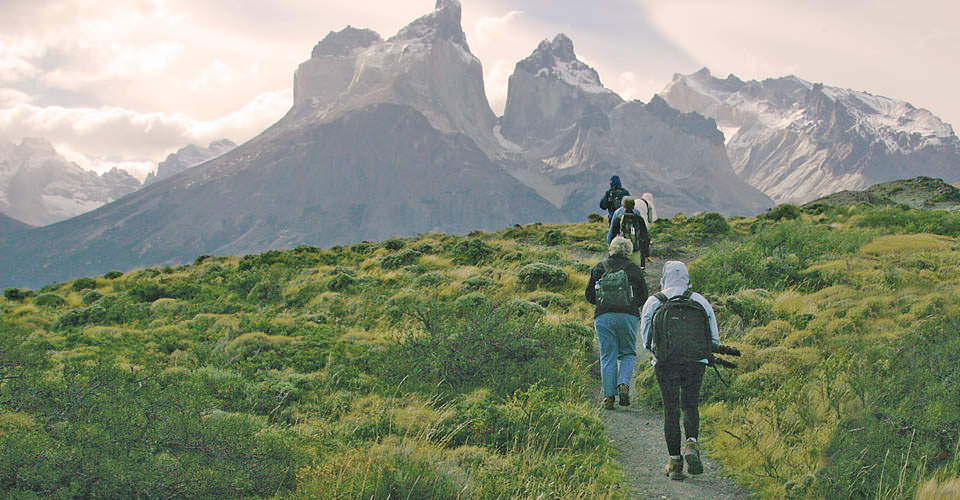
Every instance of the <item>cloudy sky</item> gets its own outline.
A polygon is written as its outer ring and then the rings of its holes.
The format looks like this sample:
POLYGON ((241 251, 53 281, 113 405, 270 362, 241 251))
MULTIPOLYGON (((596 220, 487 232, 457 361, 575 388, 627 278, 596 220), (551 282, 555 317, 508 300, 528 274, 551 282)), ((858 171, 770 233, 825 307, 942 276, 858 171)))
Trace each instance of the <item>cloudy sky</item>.
MULTIPOLYGON (((0 0, 0 141, 19 143, 22 137, 45 137, 66 157, 98 172, 118 165, 142 177, 168 154, 189 143, 204 145, 221 137, 242 143, 281 117, 292 104, 293 72, 322 37, 347 25, 376 30, 385 38, 435 6, 435 0, 198 0, 0 0)), ((949 0, 611 0, 463 0, 463 27, 471 48, 483 63, 487 95, 495 112, 503 112, 507 80, 516 62, 529 54, 541 40, 563 32, 572 38, 579 57, 597 69, 604 84, 626 98, 646 101, 668 83, 674 73, 689 73, 706 66, 718 77, 731 73, 748 80, 793 74, 804 79, 905 100, 931 111, 949 123, 960 125, 960 68, 958 64, 960 3, 949 0)))

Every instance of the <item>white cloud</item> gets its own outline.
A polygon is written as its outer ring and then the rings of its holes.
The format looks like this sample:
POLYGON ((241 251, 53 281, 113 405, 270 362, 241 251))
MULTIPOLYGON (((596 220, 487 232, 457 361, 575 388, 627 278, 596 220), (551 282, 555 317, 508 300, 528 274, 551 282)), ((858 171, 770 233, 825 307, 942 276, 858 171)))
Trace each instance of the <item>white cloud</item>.
POLYGON ((142 113, 117 107, 89 108, 37 107, 23 102, 7 109, 0 109, 0 139, 10 142, 17 142, 23 137, 45 137, 61 152, 84 167, 102 172, 121 165, 138 165, 137 170, 145 175, 144 164, 154 168, 157 162, 168 154, 190 143, 204 145, 219 138, 228 138, 236 142, 242 142, 252 137, 280 118, 292 105, 292 91, 287 89, 263 93, 240 109, 217 120, 199 121, 184 114, 142 113))
POLYGON ((5 108, 9 108, 19 104, 29 103, 31 101, 31 97, 27 94, 13 89, 0 88, 0 109, 5 108))
POLYGON ((516 10, 509 12, 502 16, 498 17, 481 17, 474 25, 474 40, 481 45, 487 44, 494 40, 498 39, 502 32, 512 20, 524 13, 516 10))

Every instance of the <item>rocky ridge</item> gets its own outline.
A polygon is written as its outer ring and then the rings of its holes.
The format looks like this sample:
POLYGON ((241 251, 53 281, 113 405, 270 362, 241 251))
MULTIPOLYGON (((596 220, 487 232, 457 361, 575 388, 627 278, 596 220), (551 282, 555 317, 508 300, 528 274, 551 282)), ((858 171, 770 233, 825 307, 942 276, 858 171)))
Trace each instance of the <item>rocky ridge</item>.
POLYGON ((724 79, 714 77, 705 68, 690 75, 677 75, 661 94, 670 105, 683 111, 696 112, 715 119, 726 137, 726 146, 733 167, 739 176, 778 202, 802 203, 835 191, 862 189, 877 183, 918 175, 942 178, 950 182, 960 179, 960 141, 949 124, 945 124, 930 112, 890 98, 808 82, 794 76, 746 82, 732 75, 724 79))

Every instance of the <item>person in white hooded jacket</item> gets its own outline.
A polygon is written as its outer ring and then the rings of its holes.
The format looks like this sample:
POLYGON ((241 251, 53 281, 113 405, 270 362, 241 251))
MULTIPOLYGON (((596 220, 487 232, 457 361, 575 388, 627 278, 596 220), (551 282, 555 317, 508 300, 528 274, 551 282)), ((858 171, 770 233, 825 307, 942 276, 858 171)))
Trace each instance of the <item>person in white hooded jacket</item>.
MULTIPOLYGON (((683 464, 686 459, 689 474, 699 474, 704 471, 699 455, 699 393, 708 360, 676 364, 658 363, 654 357, 655 371, 664 407, 664 436, 670 457, 666 472, 671 479, 683 479, 683 464), (683 418, 683 431, 687 439, 682 456, 680 425, 681 410, 683 418)), ((668 261, 664 265, 660 282, 661 292, 669 299, 681 295, 690 288, 689 272, 684 262, 668 261)), ((651 326, 654 314, 661 305, 661 301, 652 294, 644 304, 641 314, 641 337, 644 346, 650 347, 651 326)), ((715 313, 710 303, 701 294, 692 292, 690 298, 702 305, 706 313, 713 344, 721 342, 715 313)))

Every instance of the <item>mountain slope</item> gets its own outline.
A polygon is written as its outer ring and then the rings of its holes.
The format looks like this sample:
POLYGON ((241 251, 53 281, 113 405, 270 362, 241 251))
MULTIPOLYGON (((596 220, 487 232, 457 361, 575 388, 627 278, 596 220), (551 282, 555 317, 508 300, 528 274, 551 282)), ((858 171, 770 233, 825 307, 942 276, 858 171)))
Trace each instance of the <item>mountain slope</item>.
POLYGON ((27 229, 33 227, 29 225, 2 213, 0 213, 0 234, 9 233, 27 229))
POLYGON ((13 238, 0 238, 0 286, 22 285, 39 286, 52 280, 164 263, 184 263, 201 254, 242 254, 307 244, 324 246, 439 230, 453 233, 504 227, 510 224, 560 219, 556 209, 491 162, 471 140, 461 134, 442 134, 431 127, 426 117, 409 107, 380 103, 345 115, 336 121, 298 128, 276 136, 257 138, 198 168, 145 188, 121 200, 90 213, 13 238))
POLYGON ((952 128, 926 110, 916 108, 908 103, 870 94, 812 83, 792 76, 782 78, 745 82, 732 75, 724 79, 715 78, 706 68, 689 75, 676 75, 663 92, 664 98, 674 107, 683 111, 695 111, 715 119, 726 135, 726 144, 733 167, 738 175, 779 202, 801 203, 843 189, 862 189, 873 184, 914 176, 940 177, 951 183, 960 179, 960 142, 952 128))

